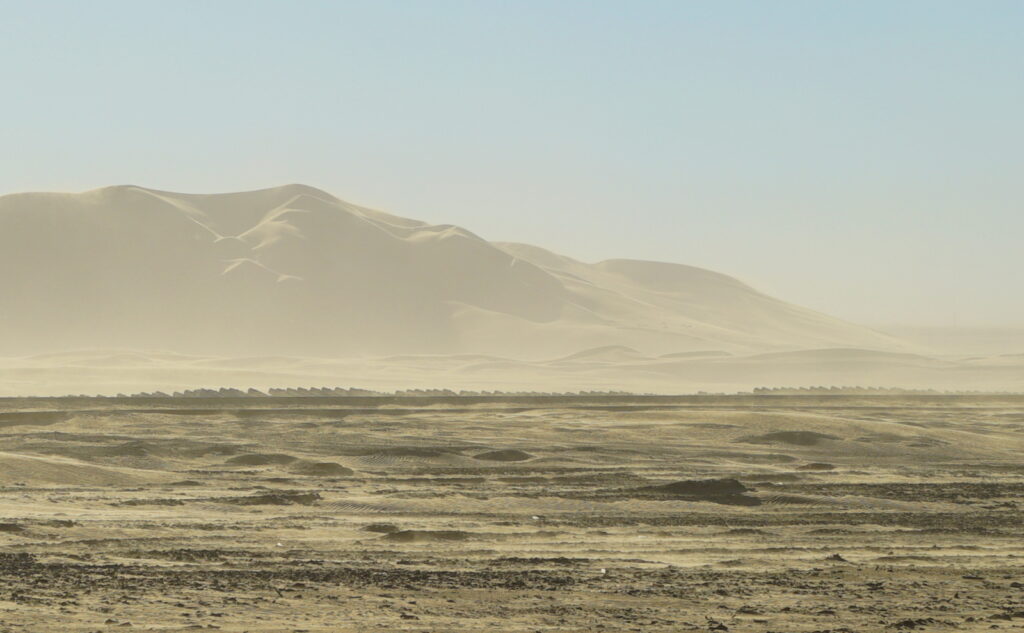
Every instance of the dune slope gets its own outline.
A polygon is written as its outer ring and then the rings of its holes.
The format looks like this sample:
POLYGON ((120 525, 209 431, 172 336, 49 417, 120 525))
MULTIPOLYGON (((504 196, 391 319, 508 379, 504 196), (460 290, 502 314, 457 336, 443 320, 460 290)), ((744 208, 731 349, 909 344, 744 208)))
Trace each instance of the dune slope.
POLYGON ((258 191, 214 195, 180 194, 126 185, 75 194, 29 193, 0 196, 0 328, 4 333, 0 357, 87 348, 162 349, 190 353, 241 355, 285 354, 320 355, 475 352, 537 358, 571 353, 601 345, 623 345, 651 354, 714 349, 745 353, 828 347, 893 348, 897 342, 890 337, 773 299, 730 277, 686 265, 624 260, 587 264, 531 246, 489 242, 464 229, 448 225, 431 225, 352 205, 310 186, 290 185, 258 191))

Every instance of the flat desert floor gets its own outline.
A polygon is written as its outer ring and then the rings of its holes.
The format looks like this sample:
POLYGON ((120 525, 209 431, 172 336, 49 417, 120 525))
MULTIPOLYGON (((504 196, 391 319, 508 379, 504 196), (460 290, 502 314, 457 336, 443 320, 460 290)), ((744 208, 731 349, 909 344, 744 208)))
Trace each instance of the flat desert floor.
POLYGON ((234 632, 497 631, 983 631, 1024 630, 1024 398, 1006 397, 710 397, 496 398, 13 399, 0 401, 0 631, 217 630, 234 632))

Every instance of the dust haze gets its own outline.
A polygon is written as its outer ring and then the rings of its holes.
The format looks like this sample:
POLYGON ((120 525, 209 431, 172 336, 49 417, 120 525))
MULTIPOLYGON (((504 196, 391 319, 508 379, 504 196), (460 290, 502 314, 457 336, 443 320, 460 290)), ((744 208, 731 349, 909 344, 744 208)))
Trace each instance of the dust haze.
POLYGON ((113 186, 80 193, 25 193, 0 196, 0 262, 4 283, 0 307, 7 336, 0 360, 0 395, 113 395, 209 388, 255 389, 353 386, 377 390, 421 389, 543 391, 615 390, 669 394, 745 391, 760 387, 850 386, 953 391, 1013 391, 1024 387, 1023 348, 1005 348, 1013 334, 997 336, 997 346, 980 337, 878 331, 787 303, 728 276, 684 264, 618 259, 587 264, 531 245, 487 241, 463 227, 429 224, 350 204, 325 191, 304 185, 288 185, 256 191, 207 195, 174 193, 135 186, 113 186))
POLYGON ((243 0, 184 2, 0 0, 0 629, 0 633, 194 633, 962 633, 1024 630, 1024 312, 1020 150, 1024 145, 1024 2, 972 2, 730 2, 243 0))
POLYGON ((0 260, 5 357, 0 363, 0 628, 6 631, 190 630, 265 631, 880 631, 1019 628, 1024 621, 1020 543, 1024 542, 1024 396, 994 393, 1021 391, 1024 357, 1002 348, 1013 332, 876 331, 773 298, 732 277, 687 265, 622 259, 586 264, 534 246, 486 241, 463 227, 432 225, 356 206, 308 185, 290 185, 242 193, 198 196, 120 185, 79 193, 23 193, 0 197, 0 260))

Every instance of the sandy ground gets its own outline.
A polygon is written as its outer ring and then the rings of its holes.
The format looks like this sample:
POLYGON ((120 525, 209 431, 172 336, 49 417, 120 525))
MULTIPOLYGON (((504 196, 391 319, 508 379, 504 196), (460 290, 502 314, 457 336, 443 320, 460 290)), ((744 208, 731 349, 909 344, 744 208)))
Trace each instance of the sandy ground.
POLYGON ((927 631, 1024 630, 1024 398, 867 398, 733 397, 678 400, 592 399, 409 402, 328 400, 7 400, 0 414, 0 631, 200 630, 255 631, 927 631))

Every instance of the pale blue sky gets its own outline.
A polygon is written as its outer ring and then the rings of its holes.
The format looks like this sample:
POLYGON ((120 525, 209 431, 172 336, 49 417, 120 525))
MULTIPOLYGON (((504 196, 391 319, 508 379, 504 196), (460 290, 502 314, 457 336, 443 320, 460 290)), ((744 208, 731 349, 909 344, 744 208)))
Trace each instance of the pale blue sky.
POLYGON ((124 183, 189 192, 231 191, 303 181, 343 198, 418 219, 462 225, 489 239, 530 242, 586 260, 631 257, 682 262, 730 273, 788 300, 868 324, 1024 325, 1024 1, 866 1, 449 1, 80 1, 0 1, 0 191, 79 190, 124 183))

